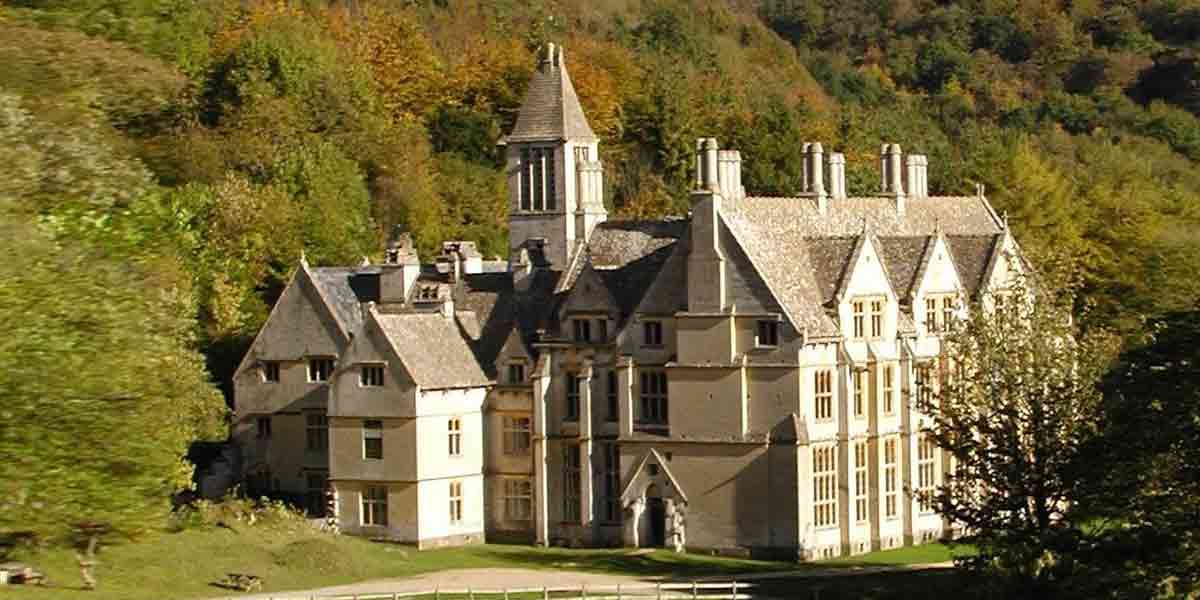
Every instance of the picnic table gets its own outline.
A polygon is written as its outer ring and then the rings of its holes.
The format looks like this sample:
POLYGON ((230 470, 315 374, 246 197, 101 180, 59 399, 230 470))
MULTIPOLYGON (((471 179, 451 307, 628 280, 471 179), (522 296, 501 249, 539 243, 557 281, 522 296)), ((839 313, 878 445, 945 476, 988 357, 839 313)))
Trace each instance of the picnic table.
POLYGON ((245 592, 261 591, 262 587, 262 582, 261 578, 253 574, 237 573, 227 573, 224 579, 217 583, 218 586, 245 592))
POLYGON ((43 585, 46 583, 46 575, 33 567, 22 563, 11 562, 0 564, 0 584, 10 584, 43 585))

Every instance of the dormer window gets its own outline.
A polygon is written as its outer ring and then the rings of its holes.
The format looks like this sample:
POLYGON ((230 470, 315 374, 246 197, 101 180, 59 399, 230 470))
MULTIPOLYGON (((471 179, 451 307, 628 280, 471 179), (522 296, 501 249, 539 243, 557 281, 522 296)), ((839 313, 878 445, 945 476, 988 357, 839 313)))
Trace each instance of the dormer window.
POLYGON ((925 328, 927 333, 931 334, 948 330, 955 319, 955 310, 958 297, 952 293, 948 294, 925 295, 925 328))
POLYGON ((577 342, 589 342, 591 339, 591 322, 587 319, 573 319, 573 339, 577 342))
POLYGON ((330 358, 313 358, 309 360, 308 369, 308 378, 309 382, 327 382, 334 369, 334 360, 330 358))
POLYGON ((885 304, 883 300, 874 300, 870 302, 870 314, 871 338, 878 338, 883 336, 883 309, 885 304))
POLYGON ((865 336, 865 301, 854 301, 852 305, 853 338, 860 339, 865 336))
POLYGON ((547 147, 522 148, 520 155, 521 164, 520 187, 520 210, 532 212, 554 211, 557 207, 555 184, 555 164, 554 149, 547 147))
POLYGON ((276 361, 266 361, 261 364, 261 371, 262 381, 268 383, 278 383, 280 380, 280 364, 276 361))
POLYGON ((779 325, 778 321, 770 320, 759 320, 757 324, 756 346, 761 347, 774 347, 779 345, 779 325))
POLYGON ((508 383, 513 384, 523 384, 525 381, 525 365, 522 363, 517 363, 509 363, 507 367, 508 383))
POLYGON ((643 322, 643 345, 649 347, 661 347, 663 344, 663 325, 661 321, 647 321, 643 322))
POLYGON ((383 386, 384 382, 384 367, 381 365, 365 365, 360 368, 360 385, 364 387, 376 387, 383 386))

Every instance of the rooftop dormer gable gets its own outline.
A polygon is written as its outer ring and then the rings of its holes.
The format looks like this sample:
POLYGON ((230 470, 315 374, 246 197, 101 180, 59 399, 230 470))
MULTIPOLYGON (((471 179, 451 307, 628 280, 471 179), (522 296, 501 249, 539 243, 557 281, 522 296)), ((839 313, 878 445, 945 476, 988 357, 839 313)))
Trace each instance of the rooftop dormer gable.
POLYGON ((962 295, 964 291, 964 286, 962 278, 956 266, 949 246, 944 235, 939 231, 929 245, 916 275, 916 281, 913 291, 914 306, 917 306, 923 297, 930 294, 951 294, 962 295))
POLYGON ((878 240, 868 232, 864 232, 857 240, 838 290, 834 298, 842 335, 851 340, 876 339, 893 339, 897 334, 899 319, 899 297, 892 285, 878 240))

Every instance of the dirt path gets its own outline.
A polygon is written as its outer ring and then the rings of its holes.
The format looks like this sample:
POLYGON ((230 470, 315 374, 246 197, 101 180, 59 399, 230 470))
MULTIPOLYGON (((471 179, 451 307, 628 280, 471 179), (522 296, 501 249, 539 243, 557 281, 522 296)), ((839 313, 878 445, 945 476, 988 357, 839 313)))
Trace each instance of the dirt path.
MULTIPOLYGON (((433 590, 502 589, 573 587, 583 586, 594 587, 652 583, 666 578, 627 576, 556 570, 541 570, 506 568, 487 568, 483 569, 455 569, 407 577, 370 580, 351 584, 313 589, 240 596, 225 596, 221 600, 308 600, 331 596, 386 594, 433 590)), ((952 562, 941 563, 847 567, 811 568, 774 572, 740 575, 735 578, 743 582, 839 577, 895 572, 951 568, 952 562)), ((701 577, 699 581, 729 581, 732 577, 701 577)))
POLYGON ((436 588, 460 590, 469 589, 538 588, 543 587, 610 586, 640 582, 654 581, 649 578, 555 570, 543 570, 496 568, 481 569, 460 569, 441 571, 410 577, 371 580, 352 584, 289 592, 224 597, 239 600, 308 600, 313 597, 360 594, 361 595, 432 590, 436 588))

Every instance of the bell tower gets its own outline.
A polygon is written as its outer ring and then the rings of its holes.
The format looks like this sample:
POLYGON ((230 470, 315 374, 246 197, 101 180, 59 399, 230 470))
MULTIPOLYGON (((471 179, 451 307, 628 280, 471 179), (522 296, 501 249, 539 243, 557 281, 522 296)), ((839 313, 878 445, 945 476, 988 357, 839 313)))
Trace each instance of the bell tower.
POLYGON ((509 228, 510 252, 525 247, 530 240, 543 240, 544 256, 553 269, 565 269, 578 249, 585 243, 593 228, 608 217, 603 201, 603 171, 598 152, 598 139, 588 123, 566 69, 562 48, 549 43, 540 53, 538 66, 531 79, 514 128, 506 138, 506 167, 509 197, 509 228))

